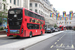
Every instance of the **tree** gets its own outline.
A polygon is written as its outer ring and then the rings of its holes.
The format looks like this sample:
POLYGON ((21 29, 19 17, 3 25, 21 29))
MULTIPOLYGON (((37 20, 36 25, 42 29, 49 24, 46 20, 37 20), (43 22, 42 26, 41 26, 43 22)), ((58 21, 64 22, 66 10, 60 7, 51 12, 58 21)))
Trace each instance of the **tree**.
POLYGON ((56 23, 54 26, 54 27, 58 27, 56 23))
POLYGON ((6 14, 7 10, 8 4, 6 0, 3 0, 3 3, 2 3, 4 6, 4 11, 6 14))
POLYGON ((3 0, 3 3, 2 3, 4 7, 4 11, 1 11, 0 14, 0 24, 4 24, 2 23, 7 21, 2 19, 7 18, 7 8, 8 4, 6 0, 3 0))

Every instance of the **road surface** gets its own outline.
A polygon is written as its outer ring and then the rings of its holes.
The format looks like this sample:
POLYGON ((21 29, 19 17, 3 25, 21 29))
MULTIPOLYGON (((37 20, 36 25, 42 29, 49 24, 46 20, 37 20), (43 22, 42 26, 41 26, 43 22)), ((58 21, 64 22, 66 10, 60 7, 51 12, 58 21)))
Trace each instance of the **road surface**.
MULTIPOLYGON (((54 33, 49 33, 47 34, 47 33, 41 36, 37 36, 30 38, 16 38, 10 37, 4 36, 6 37, 0 37, 0 46, 3 45, 10 44, 11 43, 18 42, 24 40, 32 39, 32 38, 36 39, 36 37, 41 37, 45 35, 52 35, 54 33)), ((56 32, 55 31, 55 33, 56 33, 56 32)))
POLYGON ((54 36, 50 38, 48 38, 48 39, 36 44, 29 47, 25 48, 25 50, 75 50, 75 31, 69 30, 67 31, 66 31, 60 34, 54 36))

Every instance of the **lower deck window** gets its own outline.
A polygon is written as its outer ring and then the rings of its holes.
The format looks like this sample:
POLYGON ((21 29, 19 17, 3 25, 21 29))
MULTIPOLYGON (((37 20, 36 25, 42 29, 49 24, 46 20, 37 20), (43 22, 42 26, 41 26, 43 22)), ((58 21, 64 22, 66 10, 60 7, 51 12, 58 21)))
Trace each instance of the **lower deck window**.
POLYGON ((30 29, 39 29, 39 25, 35 24, 27 23, 27 28, 30 29))

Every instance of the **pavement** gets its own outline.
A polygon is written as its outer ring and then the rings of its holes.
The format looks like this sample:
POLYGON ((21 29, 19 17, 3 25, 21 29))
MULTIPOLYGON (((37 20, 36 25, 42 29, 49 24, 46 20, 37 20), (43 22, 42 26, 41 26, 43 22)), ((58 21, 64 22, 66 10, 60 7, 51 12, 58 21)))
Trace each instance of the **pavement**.
MULTIPOLYGON (((49 34, 45 34, 41 36, 37 36, 30 38, 24 39, 14 42, 1 45, 0 46, 0 50, 19 50, 23 48, 26 48, 33 45, 45 40, 51 37, 62 33, 64 31, 59 31, 61 32, 57 32, 49 34)), ((3 40, 2 38, 1 40, 3 40)), ((5 39, 5 38, 4 37, 4 39, 5 39)))
POLYGON ((0 35, 0 38, 7 37, 7 35, 0 35))
POLYGON ((62 33, 47 39, 41 42, 26 48, 24 49, 27 50, 75 50, 75 31, 69 30, 67 31, 66 31, 62 33))
POLYGON ((0 31, 0 35, 6 35, 7 34, 5 30, 1 30, 3 31, 0 31))

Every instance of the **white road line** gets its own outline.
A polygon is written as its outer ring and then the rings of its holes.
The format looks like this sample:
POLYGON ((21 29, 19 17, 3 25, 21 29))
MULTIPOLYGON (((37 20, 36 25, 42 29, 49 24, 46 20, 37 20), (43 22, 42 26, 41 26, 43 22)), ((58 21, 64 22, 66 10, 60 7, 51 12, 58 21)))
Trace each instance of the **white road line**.
POLYGON ((53 44, 52 46, 49 48, 53 48, 53 44))
POLYGON ((74 48, 74 45, 72 43, 72 48, 74 48))
POLYGON ((57 41, 59 41, 58 39, 57 41))
POLYGON ((65 35, 65 34, 60 38, 58 39, 61 40, 65 35))
POLYGON ((57 42, 54 43, 57 44, 57 42))
POLYGON ((63 44, 61 44, 60 46, 61 48, 63 44))

